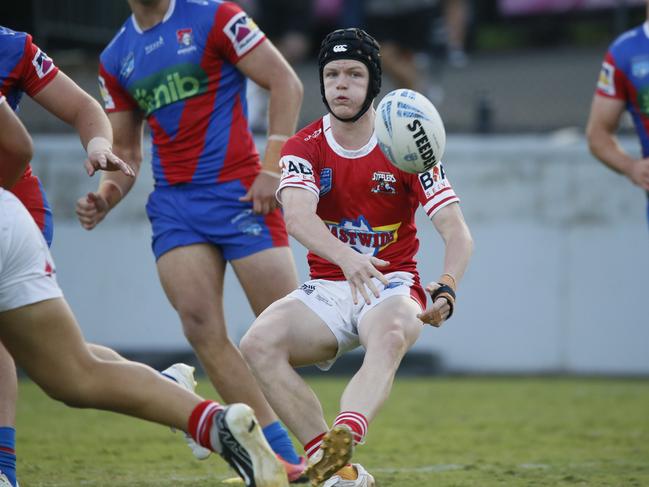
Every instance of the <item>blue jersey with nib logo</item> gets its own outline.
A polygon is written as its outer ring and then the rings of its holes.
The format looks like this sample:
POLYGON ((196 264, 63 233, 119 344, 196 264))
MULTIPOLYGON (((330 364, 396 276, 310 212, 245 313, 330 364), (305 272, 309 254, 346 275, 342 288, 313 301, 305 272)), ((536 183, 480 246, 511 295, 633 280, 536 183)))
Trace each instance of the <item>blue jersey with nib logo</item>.
POLYGON ((246 177, 259 171, 259 157, 248 128, 245 92, 246 84, 244 76, 235 65, 264 40, 264 35, 246 13, 233 3, 210 0, 171 0, 163 21, 147 30, 141 29, 134 16, 130 17, 100 56, 100 87, 107 113, 137 109, 146 117, 153 137, 153 171, 157 186, 169 186, 181 183, 210 184, 246 177))

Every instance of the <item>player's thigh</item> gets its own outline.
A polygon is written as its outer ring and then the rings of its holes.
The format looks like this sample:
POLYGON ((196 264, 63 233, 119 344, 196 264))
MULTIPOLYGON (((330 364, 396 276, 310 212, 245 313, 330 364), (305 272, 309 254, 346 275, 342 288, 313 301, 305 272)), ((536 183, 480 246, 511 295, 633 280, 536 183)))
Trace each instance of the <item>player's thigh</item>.
POLYGON ((256 315, 258 315, 272 303, 287 295, 298 287, 297 273, 292 253, 289 247, 275 247, 258 252, 243 258, 232 260, 231 264, 241 284, 256 315))
POLYGON ((421 306, 409 296, 401 295, 396 295, 386 299, 364 314, 359 323, 358 328, 360 344, 365 348, 379 342, 392 332, 402 333, 408 349, 414 344, 420 335, 422 327, 421 321, 417 318, 417 314, 421 313, 421 306))
POLYGON ((335 336, 323 320, 312 310, 301 301, 292 297, 285 297, 270 305, 257 319, 249 331, 247 335, 254 337, 257 342, 273 348, 286 354, 291 365, 296 367, 310 365, 332 359, 337 354, 338 344, 335 336))
POLYGON ((16 361, 36 383, 51 387, 73 379, 70 374, 78 374, 88 369, 93 360, 84 341, 74 316, 63 297, 39 302, 0 313, 0 339, 16 361))
POLYGON ((225 268, 225 262, 218 248, 209 244, 193 244, 185 246, 176 247, 165 253, 157 260, 157 268, 162 286, 169 300, 176 310, 182 313, 222 313, 223 287, 225 268))

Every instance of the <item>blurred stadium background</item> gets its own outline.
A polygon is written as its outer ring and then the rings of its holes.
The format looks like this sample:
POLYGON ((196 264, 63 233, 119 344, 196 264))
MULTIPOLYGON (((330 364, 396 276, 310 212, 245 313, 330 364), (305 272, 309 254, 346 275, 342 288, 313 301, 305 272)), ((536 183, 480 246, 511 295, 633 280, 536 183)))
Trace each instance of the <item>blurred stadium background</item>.
MULTIPOLYGON (((649 287, 649 252, 644 193, 591 158, 582 135, 605 47, 617 34, 645 20, 644 0, 448 0, 466 10, 459 29, 464 28, 463 44, 448 48, 453 29, 443 0, 421 1, 430 7, 431 29, 421 34, 427 43, 415 56, 420 88, 437 104, 449 133, 445 163, 475 238, 476 252, 460 290, 456 316, 441 330, 428 329, 403 365, 403 372, 421 373, 524 374, 561 373, 646 376, 649 372, 649 317, 646 304, 649 287)), ((62 287, 78 317, 86 337, 152 363, 168 363, 171 355, 189 361, 191 356, 176 316, 160 289, 149 247, 150 231, 143 207, 153 182, 147 165, 131 195, 93 232, 84 232, 74 218, 74 201, 96 186, 82 171, 83 152, 77 139, 64 125, 26 98, 19 114, 36 139, 35 171, 42 179, 54 209, 55 235, 53 250, 62 287)), ((97 98, 97 58, 102 47, 110 40, 129 12, 126 0, 33 0, 0 3, 0 24, 33 33, 35 40, 69 76, 97 98)), ((294 7, 314 9, 283 29, 267 13, 287 2, 264 0, 241 1, 254 15, 263 30, 275 33, 278 45, 284 42, 281 34, 294 30, 302 36, 302 52, 289 42, 284 49, 294 48, 294 66, 306 86, 301 125, 323 114, 314 55, 321 36, 336 26, 363 25, 363 9, 374 0, 300 0, 294 7)), ((438 276, 442 245, 424 214, 420 216, 420 271, 425 281, 438 276)), ((227 318, 232 336, 240 338, 254 318, 231 272, 226 285, 227 318)), ((633 154, 640 151, 628 120, 623 128, 623 143, 633 154)), ((303 248, 293 245, 302 279, 307 276, 303 248)), ((386 75, 384 93, 397 85, 386 75)), ((359 358, 356 354, 340 365, 340 371, 359 358)), ((394 0, 393 4, 403 7, 412 1, 394 0)))

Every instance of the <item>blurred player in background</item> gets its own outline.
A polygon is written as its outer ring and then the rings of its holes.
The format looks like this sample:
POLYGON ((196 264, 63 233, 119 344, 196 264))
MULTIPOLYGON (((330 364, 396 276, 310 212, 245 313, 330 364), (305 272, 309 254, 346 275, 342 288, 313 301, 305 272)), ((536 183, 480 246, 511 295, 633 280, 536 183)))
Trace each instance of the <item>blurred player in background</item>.
MULTIPOLYGON (((24 93, 31 97, 45 109, 73 127, 79 134, 82 143, 88 154, 87 169, 90 175, 97 169, 122 170, 128 178, 134 175, 133 171, 111 152, 112 132, 109 122, 100 105, 57 68, 51 58, 34 44, 29 34, 0 27, 0 89, 5 93, 7 100, 4 110, 11 109, 16 110, 24 93)), ((15 366, 11 357, 0 343, 0 434, 0 472, 5 475, 12 486, 16 486, 15 427, 15 417, 17 394, 17 383, 15 366)), ((11 190, 27 209, 43 234, 47 244, 51 245, 53 234, 52 212, 40 181, 32 172, 28 164, 22 173, 11 172, 3 159, 0 171, 0 185, 11 190)))
POLYGON ((373 477, 359 465, 347 465, 355 443, 363 443, 370 423, 389 394, 395 374, 404 354, 416 341, 425 322, 438 327, 453 314, 456 284, 462 278, 472 251, 472 240, 453 190, 440 163, 422 175, 404 173, 388 162, 378 146, 374 130, 374 100, 381 87, 381 63, 378 43, 362 29, 342 29, 329 34, 322 43, 319 56, 321 91, 329 113, 296 134, 283 146, 281 162, 283 174, 278 193, 282 203, 289 233, 308 248, 311 280, 261 313, 240 344, 272 406, 304 445, 310 461, 309 475, 314 483, 327 480, 326 487, 359 486, 373 486, 373 477), (361 345, 366 349, 363 365, 350 381, 341 397, 340 413, 329 430, 316 395, 292 367, 316 364, 326 371, 338 356, 361 345), (432 294, 433 304, 427 310, 425 292, 420 283, 414 257, 419 246, 413 217, 421 204, 445 242, 444 274, 425 289, 432 294))
MULTIPOLYGON (((219 453, 239 474, 248 486, 282 487, 287 485, 285 471, 266 441, 250 407, 241 404, 224 407, 213 401, 208 401, 166 379, 149 367, 130 361, 105 361, 93 354, 83 339, 81 331, 56 282, 56 269, 45 239, 27 210, 13 194, 0 187, 0 341, 26 372, 48 395, 73 407, 104 409, 167 425, 187 432, 203 446, 219 453)), ((0 152, 3 179, 10 181, 19 177, 31 158, 32 140, 0 92, 0 152)), ((0 472, 0 487, 16 486, 4 472, 0 472)))
MULTIPOLYGON (((155 186, 146 207, 153 231, 153 249, 162 286, 181 319, 184 332, 216 390, 226 402, 244 402, 253 408, 272 447, 285 460, 291 481, 300 478, 306 462, 297 455, 287 433, 268 404, 240 352, 227 335, 223 307, 223 284, 226 262, 230 262, 256 315, 297 287, 297 276, 283 219, 274 196, 280 177, 278 162, 281 146, 295 130, 304 88, 294 72, 248 15, 233 3, 217 1, 165 0, 128 0, 133 13, 100 56, 100 87, 114 132, 116 154, 140 168, 143 121, 147 121, 153 135, 153 170, 155 186), (268 139, 262 165, 247 124, 245 90, 247 77, 270 91, 268 139)), ((85 229, 93 229, 132 187, 133 179, 112 173, 104 174, 97 190, 78 201, 77 214, 85 229)), ((192 448, 198 458, 206 453, 192 448)))
POLYGON ((647 22, 622 34, 611 45, 604 59, 592 104, 587 127, 587 137, 591 153, 613 170, 625 176, 633 183, 646 191, 648 196, 647 217, 649 221, 649 99, 646 95, 649 85, 649 2, 647 8, 647 22), (622 149, 617 140, 616 135, 624 110, 629 110, 641 143, 642 158, 635 158, 622 149))

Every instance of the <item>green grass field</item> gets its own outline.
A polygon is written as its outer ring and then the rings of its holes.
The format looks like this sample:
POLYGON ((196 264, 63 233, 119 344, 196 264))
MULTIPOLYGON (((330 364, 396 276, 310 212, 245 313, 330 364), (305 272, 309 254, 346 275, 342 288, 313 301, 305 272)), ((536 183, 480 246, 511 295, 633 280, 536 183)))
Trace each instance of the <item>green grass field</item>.
MULTIPOLYGON (((358 448, 354 458, 374 473, 379 487, 454 486, 649 486, 649 380, 635 380, 548 378, 400 378, 395 385, 391 399, 371 426, 367 444, 358 448)), ((93 486, 119 487, 159 486, 220 486, 230 474, 224 463, 217 457, 201 462, 194 460, 179 434, 173 435, 166 428, 103 412, 73 410, 50 400, 30 382, 22 382, 20 388, 18 431, 19 478, 22 487, 93 486)), ((344 385, 342 378, 309 380, 322 399, 330 420, 336 414, 338 397, 344 385)), ((209 397, 215 397, 203 378, 199 391, 209 397)))

